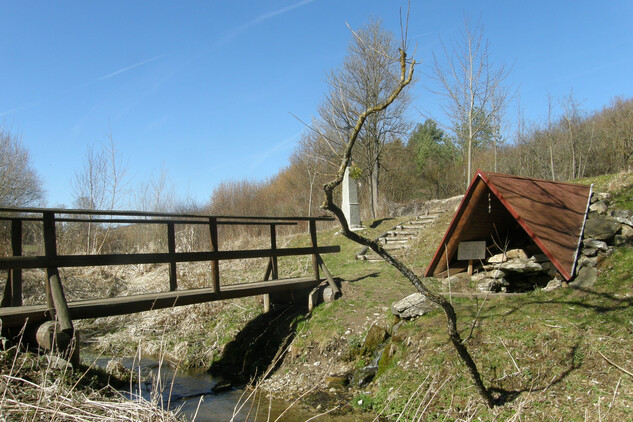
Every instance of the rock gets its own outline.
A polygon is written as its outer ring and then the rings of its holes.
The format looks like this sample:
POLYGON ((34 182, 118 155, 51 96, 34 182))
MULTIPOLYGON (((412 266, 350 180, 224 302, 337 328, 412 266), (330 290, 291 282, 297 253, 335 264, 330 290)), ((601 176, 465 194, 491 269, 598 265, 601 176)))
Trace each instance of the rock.
POLYGON ((619 210, 614 210, 613 214, 614 218, 618 219, 618 220, 622 219, 623 220, 633 220, 633 210, 621 210, 617 209, 619 210))
POLYGON ((583 247, 581 252, 584 256, 591 257, 597 255, 598 251, 597 249, 593 248, 591 248, 583 247))
POLYGON ((363 343, 362 352, 364 354, 371 354, 385 341, 388 336, 388 332, 382 327, 373 323, 366 335, 363 343))
POLYGON ((557 278, 554 278, 548 282, 547 286, 542 289, 544 291, 552 291, 561 287, 563 286, 562 281, 557 278))
POLYGON ((426 314, 437 308, 436 305, 429 300, 425 296, 420 293, 414 293, 399 301, 393 303, 391 307, 391 312, 395 315, 403 319, 412 319, 426 314))
POLYGON ((498 269, 508 272, 526 273, 530 273, 539 272, 543 271, 543 267, 539 264, 530 259, 522 259, 518 258, 506 262, 499 265, 498 269))
POLYGON ((487 278, 481 281, 477 286, 478 289, 483 292, 507 292, 507 287, 511 284, 503 278, 487 278))
POLYGON ((478 272, 471 277, 471 280, 475 282, 478 282, 488 277, 488 272, 478 272))
POLYGON ((506 275, 507 274, 503 271, 498 269, 495 269, 486 273, 485 273, 488 278, 497 279, 503 279, 506 275))
POLYGON ((595 212, 598 214, 602 215, 606 214, 608 209, 607 205, 604 201, 600 200, 591 204, 589 208, 590 212, 595 212))
POLYGON ((497 254, 492 256, 487 259, 488 263, 493 264, 498 264, 507 261, 507 259, 506 255, 502 253, 503 254, 497 254))
POLYGON ((594 203, 600 201, 605 202, 609 202, 612 198, 612 194, 608 192, 594 192, 591 198, 591 203, 594 203))
POLYGON ((580 269, 577 274, 574 280, 568 284, 571 287, 581 289, 587 289, 593 287, 597 279, 597 268, 595 267, 585 266, 580 269))
MULTIPOLYGON (((602 252, 606 252, 608 248, 608 247, 607 243, 601 240, 597 240, 592 238, 585 238, 583 241, 583 246, 586 248, 591 248, 596 249, 602 252)), ((584 248, 583 251, 584 253, 584 248)))
POLYGON ((581 256, 578 260, 578 268, 580 268, 588 266, 595 267, 597 264, 597 257, 593 257, 581 256))
POLYGON ((494 255, 488 258, 488 263, 495 264, 502 263, 514 259, 528 259, 527 255, 523 249, 512 249, 503 253, 494 255))
POLYGON ((633 227, 631 227, 627 225, 622 225, 622 229, 620 234, 627 243, 631 243, 633 240, 633 227))
POLYGON ((325 381, 327 388, 331 389, 340 390, 345 389, 349 384, 349 379, 347 375, 332 375, 327 377, 325 381))
POLYGON ((512 259, 527 259, 528 257, 524 250, 522 249, 511 249, 506 252, 506 256, 509 260, 512 259))
POLYGON ((612 239, 621 227, 621 223, 611 217, 605 216, 592 216, 586 220, 584 238, 592 238, 598 240, 607 240, 612 239))

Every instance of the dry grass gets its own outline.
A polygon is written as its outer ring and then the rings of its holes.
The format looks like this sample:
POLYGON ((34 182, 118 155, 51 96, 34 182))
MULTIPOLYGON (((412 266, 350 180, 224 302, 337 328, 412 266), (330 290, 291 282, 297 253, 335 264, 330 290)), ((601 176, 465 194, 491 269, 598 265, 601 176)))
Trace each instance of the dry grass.
POLYGON ((96 378, 92 367, 79 371, 74 371, 68 362, 53 353, 37 355, 21 350, 21 344, 0 352, 0 365, 2 369, 0 377, 0 420, 21 421, 74 421, 81 422, 100 421, 125 421, 144 422, 157 421, 168 422, 181 420, 172 413, 161 409, 156 400, 149 401, 139 398, 130 401, 110 387, 103 387, 96 378))

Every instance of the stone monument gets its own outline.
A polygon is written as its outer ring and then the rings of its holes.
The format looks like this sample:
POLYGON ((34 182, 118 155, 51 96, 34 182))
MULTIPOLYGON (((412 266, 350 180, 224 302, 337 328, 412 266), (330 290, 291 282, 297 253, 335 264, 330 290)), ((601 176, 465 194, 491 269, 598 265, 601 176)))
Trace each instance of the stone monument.
POLYGON ((358 194, 356 182, 352 177, 351 179, 349 172, 349 165, 345 170, 342 187, 342 209, 348 223, 350 229, 358 229, 362 228, 360 217, 360 213, 358 201, 358 194))

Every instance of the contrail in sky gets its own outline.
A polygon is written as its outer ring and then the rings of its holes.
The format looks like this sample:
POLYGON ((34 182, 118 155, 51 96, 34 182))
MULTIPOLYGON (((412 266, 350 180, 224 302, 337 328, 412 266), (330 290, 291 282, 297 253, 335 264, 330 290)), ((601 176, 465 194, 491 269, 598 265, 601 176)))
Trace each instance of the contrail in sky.
POLYGON ((258 17, 252 21, 243 26, 246 27, 266 20, 276 16, 311 3, 316 0, 305 0, 298 2, 291 5, 262 15, 258 17))
POLYGON ((166 54, 162 54, 162 55, 157 56, 137 63, 123 68, 111 73, 97 79, 97 81, 102 81, 113 77, 120 74, 128 71, 137 67, 153 62, 162 58, 166 56, 166 54))
POLYGON ((316 0, 303 0, 288 6, 271 12, 265 13, 259 16, 253 20, 237 27, 232 30, 226 35, 223 38, 218 44, 225 44, 232 40, 252 26, 260 23, 295 9, 302 7, 311 3, 316 0))

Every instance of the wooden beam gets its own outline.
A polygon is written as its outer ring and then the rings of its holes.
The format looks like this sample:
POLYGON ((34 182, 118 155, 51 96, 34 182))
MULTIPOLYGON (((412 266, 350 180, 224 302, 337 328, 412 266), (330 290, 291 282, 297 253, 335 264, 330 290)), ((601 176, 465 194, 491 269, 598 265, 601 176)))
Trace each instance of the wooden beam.
MULTIPOLYGON (((7 278, 0 307, 15 306, 22 306, 22 270, 19 268, 8 270, 7 278)), ((22 219, 11 219, 11 233, 12 255, 15 256, 22 256, 22 219)))
POLYGON ((170 285, 170 291, 174 291, 177 290, 177 270, 175 258, 176 249, 175 236, 175 226, 173 222, 167 224, 168 247, 168 251, 169 255, 173 258, 169 264, 169 273, 170 277, 169 281, 170 285))
POLYGON ((177 262, 195 262, 204 261, 261 258, 300 255, 310 255, 328 253, 335 253, 340 251, 340 246, 321 246, 319 247, 305 247, 266 249, 238 250, 232 251, 182 252, 173 254, 165 253, 131 254, 78 255, 59 255, 55 257, 39 256, 5 257, 0 257, 0 270, 5 270, 15 268, 29 269, 53 266, 60 268, 69 267, 103 266, 110 265, 169 264, 173 259, 177 262))
MULTIPOLYGON (((210 240, 210 244, 211 252, 218 252, 218 240, 217 219, 212 216, 209 220, 210 240)), ((220 292, 220 285, 219 262, 216 258, 211 261, 211 270, 212 286, 215 292, 220 292)))
MULTIPOLYGON (((217 292, 212 288, 193 289, 180 291, 152 293, 119 297, 69 302, 70 317, 74 320, 80 319, 119 315, 192 304, 272 293, 314 287, 323 281, 308 277, 300 277, 221 286, 222 290, 217 292)), ((46 313, 47 309, 46 305, 30 305, 20 307, 0 308, 0 319, 4 328, 22 327, 27 320, 30 325, 47 320, 46 313)))

